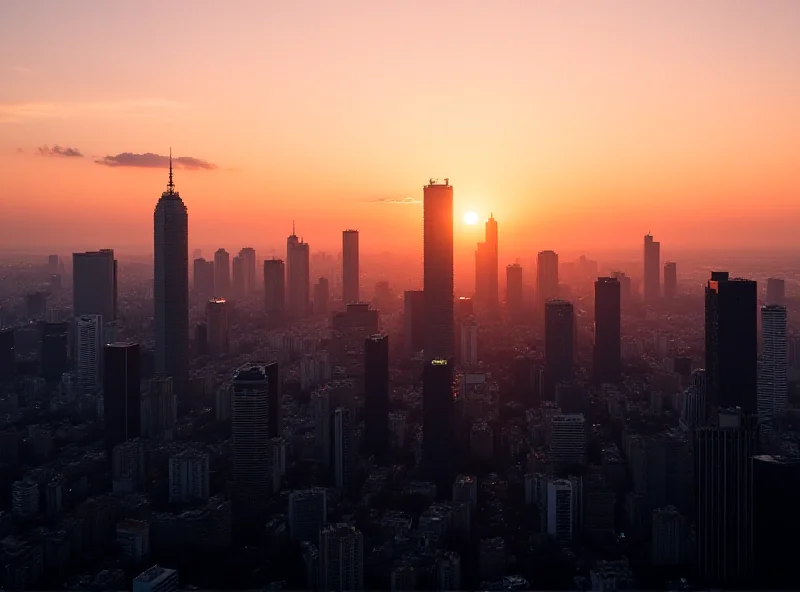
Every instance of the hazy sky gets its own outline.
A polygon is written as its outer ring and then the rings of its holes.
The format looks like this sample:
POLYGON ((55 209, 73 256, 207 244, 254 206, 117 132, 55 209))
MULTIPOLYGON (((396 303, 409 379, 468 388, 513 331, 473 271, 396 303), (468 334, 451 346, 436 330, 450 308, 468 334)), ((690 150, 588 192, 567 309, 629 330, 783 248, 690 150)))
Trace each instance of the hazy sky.
POLYGON ((90 248, 152 246, 152 210, 167 181, 163 160, 148 154, 185 156, 175 182, 190 211, 190 244, 239 246, 283 243, 294 219, 311 247, 336 249, 344 227, 360 229, 362 249, 420 248, 421 205, 395 202, 419 200, 428 177, 450 178, 455 190, 458 238, 467 245, 481 233, 460 223, 463 212, 494 213, 500 224, 502 257, 507 260, 540 249, 602 248, 637 245, 648 230, 657 236, 667 257, 670 247, 745 244, 800 246, 800 2, 792 0, 616 1, 338 0, 116 1, 1 0, 0 9, 0 247, 58 244, 90 248))

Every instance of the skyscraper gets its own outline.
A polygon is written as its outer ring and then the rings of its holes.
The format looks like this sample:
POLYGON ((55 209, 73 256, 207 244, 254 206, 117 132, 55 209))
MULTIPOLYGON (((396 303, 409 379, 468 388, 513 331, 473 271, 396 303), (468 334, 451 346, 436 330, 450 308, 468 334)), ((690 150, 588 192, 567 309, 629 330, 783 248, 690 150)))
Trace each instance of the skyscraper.
POLYGON ((102 315, 83 315, 75 319, 76 351, 76 368, 78 390, 82 394, 92 394, 98 392, 101 385, 102 338, 103 332, 102 315))
POLYGON ((523 309, 523 268, 518 263, 507 265, 506 272, 506 282, 507 286, 506 295, 506 304, 509 312, 513 314, 521 313, 523 309))
POLYGON ((766 305, 761 308, 762 344, 761 362, 758 368, 757 403, 759 422, 766 424, 767 429, 771 429, 771 420, 781 417, 786 413, 787 397, 787 376, 788 354, 787 329, 787 312, 785 306, 775 305, 766 305))
POLYGON ((572 376, 574 357, 575 325, 573 305, 568 301, 554 299, 548 301, 545 306, 545 370, 547 377, 553 384, 563 381, 569 380, 572 376))
POLYGON ((206 305, 206 310, 207 342, 209 354, 213 356, 220 356, 229 352, 229 334, 228 311, 228 305, 226 300, 221 298, 216 298, 208 301, 206 305))
POLYGON ((445 178, 445 184, 440 184, 431 179, 430 184, 423 188, 423 211, 424 219, 423 240, 424 272, 423 276, 426 323, 425 355, 428 360, 436 358, 452 359, 454 348, 454 290, 453 267, 453 188, 445 178))
POLYGON ((233 381, 233 413, 232 422, 233 444, 233 475, 235 487, 241 495, 239 499, 245 502, 243 506, 248 509, 263 509, 267 501, 267 496, 271 493, 273 479, 271 446, 268 427, 269 401, 268 379, 264 364, 251 364, 242 367, 235 373, 233 381))
POLYGON ((116 445, 141 435, 140 368, 140 349, 138 344, 120 342, 106 345, 103 354, 103 404, 104 414, 105 446, 110 458, 110 453, 116 445))
POLYGON ((674 298, 677 293, 677 263, 669 261, 664 264, 664 296, 669 299, 674 298))
POLYGON ((320 277, 314 287, 314 313, 317 314, 324 315, 328 313, 329 305, 329 284, 328 279, 324 277, 320 277))
POLYGON ((423 371, 423 462, 429 475, 440 485, 450 485, 450 456, 453 433, 453 370, 451 361, 441 358, 426 361, 423 371))
POLYGON ((297 237, 293 228, 292 234, 287 238, 287 262, 286 266, 287 300, 288 314, 294 318, 301 318, 307 316, 309 308, 310 296, 310 290, 309 245, 297 237))
POLYGON ((425 300, 423 291, 406 291, 404 294, 404 314, 403 319, 404 327, 403 331, 404 339, 404 349, 407 355, 411 355, 424 349, 425 345, 425 328, 426 316, 424 312, 425 300))
POLYGON ((537 260, 536 293, 537 302, 539 307, 544 307, 549 300, 557 298, 559 293, 558 254, 551 250, 546 250, 538 253, 537 260))
POLYGON ((41 341, 40 362, 42 375, 48 383, 55 383, 61 380, 63 374, 69 370, 69 340, 70 324, 66 322, 58 322, 52 323, 46 322, 41 324, 41 341))
POLYGON ((354 448, 354 423, 351 408, 339 405, 334 411, 333 418, 333 455, 334 483, 336 488, 343 489, 350 485, 356 458, 356 452, 354 448))
POLYGON ((193 283, 195 295, 205 298, 210 298, 214 296, 215 291, 214 287, 215 283, 214 270, 214 265, 213 261, 208 261, 202 258, 196 258, 193 263, 193 283))
POLYGON ((285 289, 285 269, 283 260, 273 258, 264 261, 263 276, 264 274, 264 292, 265 310, 267 314, 273 316, 277 322, 284 314, 286 290, 285 289))
POLYGON ((246 278, 245 263, 244 259, 239 256, 234 256, 232 260, 232 270, 231 295, 238 299, 243 299, 247 296, 246 287, 246 278))
POLYGON ((617 278, 599 277, 595 283, 595 324, 593 367, 593 375, 596 383, 614 383, 619 382, 621 375, 621 338, 620 285, 617 278))
POLYGON ((766 304, 785 305, 785 282, 783 279, 775 278, 767 278, 766 299, 766 304))
POLYGON ((499 302, 498 287, 498 224, 491 214, 485 225, 485 241, 477 244, 476 254, 475 289, 475 296, 480 305, 489 308, 496 308, 499 302))
POLYGON ((244 281, 244 296, 249 296, 255 291, 256 285, 256 251, 250 247, 243 247, 239 253, 239 257, 242 261, 244 281))
POLYGON ((648 233, 644 238, 644 297, 646 302, 652 302, 658 299, 660 292, 660 242, 654 241, 653 236, 648 233))
POLYGON ((230 296, 231 286, 231 266, 230 255, 224 248, 220 248, 215 252, 214 259, 214 271, 215 275, 214 286, 214 296, 219 297, 226 297, 230 296))
POLYGON ((343 237, 342 268, 343 294, 343 304, 345 305, 352 303, 359 302, 359 234, 357 230, 343 230, 343 237))
POLYGON ((73 253, 73 316, 78 317, 84 315, 102 315, 104 324, 116 320, 117 278, 117 266, 112 249, 104 249, 96 252, 73 253))
POLYGON ((155 335, 155 368, 157 373, 172 375, 175 391, 179 396, 185 395, 188 387, 189 371, 188 238, 188 216, 187 209, 174 187, 171 160, 168 187, 159 200, 154 212, 154 313, 155 335))
POLYGON ((755 412, 757 408, 757 286, 755 281, 740 279, 730 279, 728 272, 713 272, 705 291, 705 344, 707 391, 707 400, 712 409, 716 407, 724 408, 739 407, 748 412, 755 412))
POLYGON ((374 455, 380 461, 384 461, 388 448, 389 426, 388 418, 389 412, 389 348, 388 337, 384 335, 374 335, 367 338, 364 345, 365 356, 364 401, 365 431, 365 448, 368 455, 374 455))
POLYGON ((364 569, 363 546, 363 534, 352 526, 344 524, 336 524, 325 527, 319 534, 319 573, 318 590, 363 591, 363 573, 364 569))
POLYGON ((12 381, 16 372, 16 361, 15 334, 14 330, 9 328, 4 329, 0 328, 0 383, 12 381))
POLYGON ((278 362, 268 362, 263 366, 268 382, 268 434, 270 438, 280 437, 283 429, 282 416, 282 383, 280 371, 280 366, 278 362))

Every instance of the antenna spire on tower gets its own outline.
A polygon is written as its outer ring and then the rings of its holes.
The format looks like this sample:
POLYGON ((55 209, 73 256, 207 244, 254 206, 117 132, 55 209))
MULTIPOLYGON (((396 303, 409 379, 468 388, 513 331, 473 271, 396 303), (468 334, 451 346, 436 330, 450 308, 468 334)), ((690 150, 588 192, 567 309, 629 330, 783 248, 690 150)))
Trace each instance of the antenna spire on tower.
POLYGON ((295 220, 293 220, 292 227, 292 236, 296 236, 295 227, 295 220))
POLYGON ((173 193, 174 189, 173 176, 172 157, 171 150, 170 146, 169 159, 169 176, 168 189, 169 193, 173 193))

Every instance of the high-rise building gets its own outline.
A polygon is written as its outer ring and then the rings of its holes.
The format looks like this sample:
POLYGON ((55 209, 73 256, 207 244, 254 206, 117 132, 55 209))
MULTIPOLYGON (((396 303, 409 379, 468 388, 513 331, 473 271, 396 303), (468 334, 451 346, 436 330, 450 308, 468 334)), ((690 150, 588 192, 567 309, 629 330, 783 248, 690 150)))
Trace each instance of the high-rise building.
POLYGON ((498 224, 491 214, 485 225, 485 241, 477 244, 475 256, 476 261, 475 282, 475 296, 480 305, 489 309, 496 308, 499 302, 498 277, 498 224))
POLYGON ((556 414, 550 418, 550 457, 553 462, 581 465, 586 461, 586 439, 587 439, 585 418, 583 414, 556 414))
POLYGON ((335 488, 344 489, 350 485, 356 459, 354 447, 354 423, 350 407, 339 406, 335 409, 333 415, 333 467, 335 488))
POLYGON ((117 290, 117 266, 112 249, 104 249, 96 252, 73 253, 73 313, 75 317, 86 315, 102 315, 104 324, 116 320, 117 290))
POLYGON ((41 373, 47 383, 56 383, 60 381, 62 376, 69 368, 69 342, 70 324, 66 322, 43 322, 41 326, 41 346, 40 355, 41 373))
POLYGON ((141 400, 142 417, 141 434, 150 438, 169 441, 173 440, 173 432, 177 419, 177 403, 173 388, 172 377, 156 375, 150 379, 146 393, 141 400))
POLYGON ((576 331, 573 306, 569 301, 553 299, 546 302, 545 307, 545 371, 549 380, 554 384, 558 382, 569 380, 572 376, 574 357, 574 348, 576 331))
POLYGON ((331 434, 331 412, 330 389, 320 388, 311 393, 310 405, 314 427, 314 455, 317 461, 327 468, 330 466, 331 434))
POLYGON ((110 453, 116 445, 141 435, 140 369, 140 349, 138 344, 118 342, 104 346, 103 357, 103 398, 105 441, 105 446, 110 458, 110 453))
POLYGON ((343 294, 342 298, 344 305, 359 302, 359 234, 357 230, 343 230, 342 270, 343 294))
POLYGON ((690 537, 688 520, 673 505, 652 510, 652 522, 651 529, 652 533, 651 560, 652 564, 658 566, 675 566, 684 564, 689 555, 689 547, 690 537))
POLYGON ((194 450, 188 449, 169 457, 169 502, 176 503, 195 501, 206 501, 209 497, 209 454, 194 450))
POLYGON ((767 278, 766 300, 766 304, 785 305, 785 282, 783 279, 775 278, 767 278))
POLYGON ((755 412, 757 408, 757 286, 755 281, 740 279, 730 279, 728 272, 713 272, 705 291, 705 344, 707 392, 707 402, 714 408, 739 407, 748 412, 755 412))
POLYGON ((658 299, 660 292, 660 242, 654 241, 653 236, 648 233, 644 238, 644 297, 646 302, 652 302, 658 299))
POLYGON ((663 280, 664 282, 664 294, 665 298, 671 299, 675 297, 677 293, 677 263, 669 261, 664 264, 663 274, 664 276, 663 280))
POLYGON ((206 320, 208 353, 213 356, 220 356, 229 352, 229 334, 228 311, 228 302, 223 298, 216 298, 208 301, 206 305, 206 320))
POLYGON ((188 215, 186 207, 178 192, 174 190, 171 160, 168 187, 159 200, 154 212, 154 313, 155 335, 155 369, 157 373, 173 376, 175 392, 185 396, 188 386, 189 375, 188 234, 188 215))
POLYGON ((98 315, 83 315, 75 319, 76 348, 76 361, 75 366, 78 388, 81 394, 94 393, 98 392, 102 384, 101 380, 103 335, 102 316, 98 315))
POLYGON ((404 314, 403 318, 404 350, 408 356, 421 351, 425 348, 425 326, 426 318, 424 310, 425 304, 424 291, 406 291, 404 294, 404 314))
POLYGON ((786 413, 787 397, 787 377, 788 355, 787 328, 787 312, 784 306, 774 304, 761 307, 762 344, 761 361, 758 367, 757 406, 759 420, 767 429, 771 429, 771 423, 773 419, 782 417, 786 413))
POLYGON ((289 494, 288 509, 288 525, 291 539, 300 542, 308 541, 313 542, 318 542, 320 532, 324 527, 327 521, 327 491, 320 487, 293 491, 289 494))
POLYGON ((308 243, 297 237, 293 228, 292 234, 287 239, 286 281, 287 289, 287 312, 294 318, 301 318, 307 316, 310 302, 310 272, 309 263, 310 251, 308 243))
POLYGON ((363 375, 364 367, 363 347, 366 339, 370 336, 379 333, 379 313, 367 303, 349 303, 345 312, 338 312, 333 315, 332 322, 332 334, 333 348, 332 355, 334 364, 343 367, 349 376, 359 377, 363 375))
POLYGON ((212 298, 215 294, 215 289, 214 262, 206 260, 202 258, 196 258, 193 263, 193 281, 194 291, 196 295, 206 298, 212 298))
POLYGON ((224 248, 220 248, 215 252, 214 259, 214 272, 215 276, 214 283, 214 296, 219 297, 229 297, 231 290, 231 261, 230 254, 224 248))
POLYGON ((593 374, 595 382, 602 383, 614 383, 619 382, 621 375, 621 320, 620 283, 616 278, 600 277, 595 283, 595 304, 593 374))
POLYGON ((451 361, 441 358, 426 361, 423 372, 423 461, 429 474, 433 476, 438 484, 446 484, 448 488, 452 482, 450 478, 450 456, 453 434, 454 413, 453 408, 453 370, 451 361))
POLYGON ((368 455, 374 455, 380 461, 384 461, 388 450, 389 426, 389 346, 388 337, 384 335, 374 335, 367 338, 364 343, 365 361, 364 386, 365 448, 368 455))
POLYGON ((559 290, 559 279, 558 268, 559 262, 557 253, 551 250, 548 250, 538 253, 537 260, 536 293, 537 304, 540 308, 544 307, 549 300, 558 298, 559 290))
POLYGON ((477 365, 478 361, 478 326, 473 316, 468 316, 461 324, 459 328, 460 340, 460 352, 459 360, 461 365, 468 367, 477 365))
POLYGON ((244 506, 249 509, 262 510, 272 489, 273 478, 272 449, 269 434, 269 389, 267 371, 263 364, 252 364, 241 367, 235 374, 233 381, 233 416, 232 421, 233 443, 233 472, 234 484, 247 502, 244 506))
POLYGON ((264 282, 264 293, 265 309, 268 315, 272 315, 277 322, 284 314, 286 292, 285 283, 285 269, 283 260, 273 258, 265 260, 263 268, 264 282))
POLYGON ((16 361, 15 334, 14 330, 9 328, 4 329, 0 328, 0 383, 12 381, 16 372, 16 361))
POLYGON ((352 526, 344 524, 336 524, 325 527, 319 534, 319 569, 318 590, 363 591, 363 573, 364 569, 363 546, 363 534, 352 526))
POLYGON ((578 533, 581 494, 578 480, 560 479, 549 479, 547 482, 546 533, 562 544, 569 544, 578 533))
POLYGON ((244 282, 244 296, 249 296, 255 291, 256 285, 256 251, 250 247, 245 247, 240 250, 239 255, 238 255, 242 263, 244 282))
POLYGON ((234 256, 232 259, 232 263, 231 267, 232 271, 231 290, 231 294, 238 299, 243 299, 247 296, 245 260, 239 256, 234 256))
POLYGON ((518 263, 507 265, 506 272, 506 282, 507 286, 506 295, 506 304, 510 313, 515 314, 522 312, 523 308, 523 268, 518 263))
POLYGON ((132 592, 177 592, 179 588, 179 584, 178 571, 162 567, 156 565, 143 572, 133 580, 132 587, 132 592))
POLYGON ((453 358, 454 348, 454 292, 453 259, 453 188, 446 178, 444 184, 436 183, 432 178, 431 183, 423 188, 424 243, 423 247, 424 265, 423 277, 426 321, 425 355, 427 359, 441 358, 448 359, 453 358))
POLYGON ((728 587, 736 584, 749 583, 753 568, 753 464, 751 458, 756 452, 758 430, 755 416, 738 409, 728 409, 719 411, 718 426, 697 429, 695 447, 697 507, 697 541, 699 574, 705 584, 728 587))
POLYGON ((691 431, 706 425, 707 417, 706 384, 705 369, 697 369, 692 372, 692 384, 685 390, 684 404, 681 419, 681 424, 691 431))
POLYGON ((269 362, 263 365, 268 383, 268 434, 270 438, 275 438, 281 436, 283 428, 282 417, 282 383, 280 371, 280 366, 278 362, 269 362))
POLYGON ((621 301, 621 305, 625 306, 630 302, 632 295, 632 281, 630 277, 623 272, 619 271, 614 271, 611 277, 617 279, 620 284, 621 301))
POLYGON ((320 277, 314 287, 314 313, 320 315, 324 315, 328 313, 329 305, 329 284, 328 279, 324 277, 320 277))

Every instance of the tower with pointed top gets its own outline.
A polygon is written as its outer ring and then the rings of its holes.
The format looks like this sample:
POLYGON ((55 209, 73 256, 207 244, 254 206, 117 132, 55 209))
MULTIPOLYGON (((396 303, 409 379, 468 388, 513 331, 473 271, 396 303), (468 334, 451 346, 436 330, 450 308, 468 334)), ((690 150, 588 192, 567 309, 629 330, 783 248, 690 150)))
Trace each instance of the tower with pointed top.
POLYGON ((189 332, 188 297, 189 287, 188 216, 187 209, 173 183, 172 155, 170 149, 169 176, 167 190, 162 193, 154 211, 154 313, 155 335, 155 368, 157 373, 173 376, 174 391, 179 395, 185 395, 188 387, 189 373, 189 332))
POLYGON ((309 245, 296 235, 294 221, 291 235, 287 239, 286 280, 286 296, 287 312, 291 317, 300 318, 307 316, 309 311, 310 291, 309 245))

